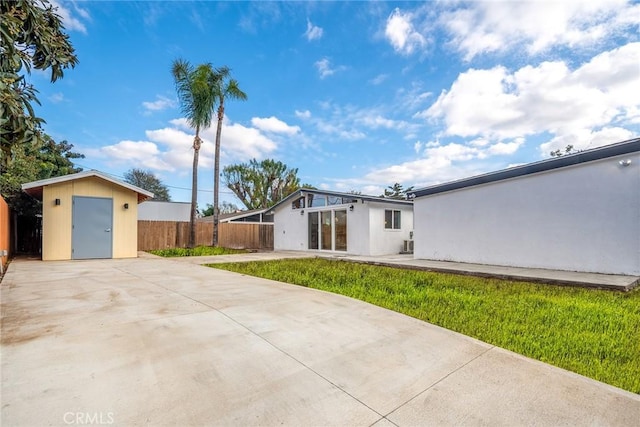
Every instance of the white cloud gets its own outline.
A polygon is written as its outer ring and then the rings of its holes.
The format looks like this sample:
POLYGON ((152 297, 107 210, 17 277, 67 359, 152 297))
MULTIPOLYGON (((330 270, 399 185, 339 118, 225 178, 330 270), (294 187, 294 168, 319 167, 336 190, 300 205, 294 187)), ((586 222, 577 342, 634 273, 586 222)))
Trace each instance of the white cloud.
POLYGON ((308 110, 301 111, 295 110, 295 113, 296 117, 303 119, 307 119, 311 118, 311 112, 308 110))
MULTIPOLYGON (((246 127, 238 123, 232 123, 226 116, 222 128, 222 137, 221 146, 222 156, 227 162, 246 161, 252 158, 262 159, 267 155, 277 149, 278 145, 275 141, 266 136, 258 129, 251 127, 246 127)), ((216 129, 215 125, 201 132, 201 136, 206 143, 202 145, 206 155, 210 148, 211 159, 213 156, 216 129)), ((183 129, 189 129, 186 119, 178 119, 171 121, 173 125, 183 129)), ((190 130, 191 141, 193 137, 190 130)))
MULTIPOLYGON (((640 59, 640 43, 631 43, 616 49, 599 54, 573 71, 562 61, 544 62, 537 66, 528 65, 512 73, 500 66, 485 70, 471 69, 459 75, 449 90, 444 90, 432 106, 417 115, 430 119, 442 119, 445 126, 445 134, 466 137, 481 137, 492 139, 516 138, 547 133, 554 138, 576 140, 604 127, 613 128, 640 122, 640 99, 635 94, 640 93, 640 77, 637 70, 640 59)), ((586 140, 576 146, 591 142, 586 140)))
POLYGON ((383 189, 391 183, 399 182, 406 186, 414 186, 418 188, 481 174, 493 169, 492 163, 486 161, 494 156, 501 156, 513 154, 520 147, 524 144, 524 138, 515 140, 500 142, 484 146, 476 146, 459 143, 451 143, 442 145, 436 141, 425 142, 417 141, 414 145, 414 149, 421 157, 417 159, 407 161, 385 167, 374 169, 365 174, 363 178, 336 180, 328 187, 345 191, 352 189, 356 189, 366 194, 381 194, 383 189))
POLYGON ((307 20, 307 29, 304 34, 308 41, 316 40, 321 38, 323 34, 323 30, 321 27, 315 26, 312 24, 310 20, 307 20))
POLYGON ((320 75, 320 78, 323 79, 328 76, 335 74, 337 72, 345 70, 347 68, 344 66, 339 66, 332 69, 331 62, 327 57, 322 59, 315 62, 314 64, 320 75))
MULTIPOLYGON (((398 132, 401 138, 410 140, 415 138, 418 132, 423 126, 423 124, 386 117, 390 109, 395 110, 395 106, 384 105, 368 108, 359 108, 351 104, 343 105, 325 101, 319 102, 321 109, 320 113, 308 118, 306 124, 313 125, 320 134, 315 139, 320 140, 327 140, 326 135, 332 136, 328 141, 338 141, 343 140, 354 141, 366 138, 370 130, 380 130, 385 131, 380 137, 398 139, 398 132), (390 132, 395 132, 394 136, 390 136, 390 132)), ((385 143, 380 138, 374 143, 385 143)), ((304 128, 307 133, 310 129, 304 128)))
POLYGON ((49 96, 48 98, 52 103, 57 104, 64 101, 65 100, 64 95, 64 94, 60 92, 56 92, 49 96))
POLYGON ((433 95, 433 92, 425 91, 421 84, 414 82, 410 88, 401 88, 397 90, 395 95, 397 107, 395 108, 401 108, 409 112, 413 112, 423 107, 433 95))
POLYGON ((51 0, 51 5, 56 8, 57 8, 56 13, 61 16, 63 24, 66 30, 71 31, 78 31, 85 34, 87 33, 86 27, 80 18, 84 19, 86 21, 90 20, 90 16, 87 10, 81 8, 74 2, 73 4, 74 8, 73 12, 62 4, 59 0, 51 0))
POLYGON ((507 142, 499 142, 492 145, 488 147, 486 155, 510 155, 515 153, 524 143, 524 138, 518 138, 511 142, 505 143, 507 142))
POLYGON ((277 143, 261 133, 258 129, 250 128, 235 123, 223 128, 224 143, 222 147, 223 155, 227 157, 227 161, 247 161, 253 158, 260 159, 264 158, 270 153, 276 150, 277 143))
MULTIPOLYGON (((194 135, 185 118, 170 120, 171 126, 159 129, 147 130, 145 134, 147 140, 143 141, 124 140, 112 145, 100 147, 99 152, 115 163, 138 167, 142 165, 146 168, 162 171, 190 171, 193 159, 193 151, 192 147, 194 135)), ((263 134, 259 129, 224 120, 222 134, 221 158, 227 164, 240 161, 246 161, 252 158, 262 159, 277 149, 278 144, 263 134)), ((213 168, 214 147, 216 127, 212 126, 200 133, 203 143, 200 151, 199 164, 201 168, 213 168)))
POLYGON ((157 95, 155 101, 145 101, 141 103, 147 112, 160 111, 169 108, 175 108, 177 104, 175 100, 165 97, 166 96, 157 95))
POLYGON ((524 142, 523 138, 509 142, 500 142, 484 147, 471 146, 460 143, 451 143, 444 145, 432 142, 426 144, 417 142, 414 147, 418 151, 424 147, 421 158, 374 170, 365 175, 364 180, 371 183, 385 184, 391 182, 409 183, 418 187, 459 179, 484 172, 482 164, 474 160, 483 160, 492 156, 513 154, 524 142))
POLYGON ((388 79, 389 75, 384 73, 378 75, 369 81, 370 83, 374 85, 378 85, 382 83, 386 80, 388 79))
POLYGON ((340 124, 335 124, 327 121, 321 120, 316 121, 316 126, 321 133, 337 136, 339 138, 347 140, 357 140, 365 138, 366 134, 361 131, 357 129, 352 128, 348 128, 340 124))
POLYGON ((421 154, 420 153, 424 145, 424 143, 420 141, 416 141, 414 144, 414 150, 417 154, 421 154))
POLYGON ((426 38, 415 29, 412 22, 413 16, 410 12, 403 13, 400 9, 396 8, 386 20, 385 35, 393 47, 395 51, 407 55, 411 54, 418 49, 425 47, 427 43, 426 38))
POLYGON ((287 135, 294 135, 300 132, 300 126, 291 126, 273 116, 267 118, 261 118, 255 117, 251 119, 252 125, 256 128, 266 132, 286 134, 287 135))
POLYGON ((598 130, 581 129, 572 134, 557 136, 546 142, 540 145, 540 154, 544 156, 549 156, 550 152, 557 150, 563 151, 566 146, 571 145, 578 150, 588 149, 623 141, 638 136, 631 131, 627 129, 616 127, 605 127, 598 130))
POLYGON ((463 54, 465 60, 471 60, 477 55, 494 52, 500 52, 523 45, 529 54, 536 54, 560 46, 572 48, 590 46, 601 41, 606 37, 640 25, 640 5, 631 3, 626 0, 600 0, 591 2, 581 1, 557 1, 549 2, 527 1, 482 1, 465 3, 440 15, 439 22, 451 36, 450 45, 463 54))
POLYGON ((123 163, 133 165, 143 165, 148 168, 155 170, 171 171, 176 170, 174 166, 166 162, 162 159, 162 155, 157 144, 147 141, 137 141, 125 140, 113 145, 107 146, 100 148, 100 153, 105 156, 118 163, 123 163))
MULTIPOLYGON (((146 137, 150 140, 163 145, 171 149, 176 149, 180 150, 186 147, 190 149, 193 143, 194 135, 179 129, 168 127, 165 128, 145 131, 146 137)), ((202 147, 206 147, 209 142, 201 135, 205 140, 202 147)))
POLYGON ((410 126, 408 122, 397 120, 389 119, 378 114, 374 112, 369 112, 366 110, 361 111, 355 118, 358 122, 372 129, 377 129, 381 128, 402 130, 410 126))

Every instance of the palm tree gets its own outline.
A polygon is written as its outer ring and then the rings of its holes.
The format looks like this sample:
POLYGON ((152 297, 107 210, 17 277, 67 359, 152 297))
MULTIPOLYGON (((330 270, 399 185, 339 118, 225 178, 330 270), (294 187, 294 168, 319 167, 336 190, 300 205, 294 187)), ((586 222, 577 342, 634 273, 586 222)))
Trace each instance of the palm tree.
POLYGON ((194 151, 192 175, 192 193, 190 217, 189 242, 189 247, 194 247, 196 242, 195 226, 197 203, 197 178, 199 154, 202 143, 200 136, 200 131, 210 127, 217 97, 219 82, 221 75, 210 63, 202 64, 194 68, 189 62, 179 59, 173 62, 172 72, 182 112, 190 125, 195 131, 193 146, 194 151))
POLYGON ((216 94, 218 103, 217 117, 218 119, 215 146, 214 169, 214 195, 213 218, 213 246, 218 246, 219 206, 219 189, 220 173, 219 168, 221 139, 222 125, 224 117, 224 107, 225 99, 247 100, 247 94, 240 89, 236 80, 230 77, 230 69, 225 66, 218 69, 219 77, 216 94))

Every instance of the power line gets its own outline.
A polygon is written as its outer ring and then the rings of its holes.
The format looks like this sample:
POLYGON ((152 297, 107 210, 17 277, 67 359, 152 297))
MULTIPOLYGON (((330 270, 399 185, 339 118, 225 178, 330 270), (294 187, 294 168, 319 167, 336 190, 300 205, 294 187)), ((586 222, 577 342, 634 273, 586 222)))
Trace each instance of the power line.
MULTIPOLYGON (((74 162, 75 165, 80 167, 84 169, 93 170, 100 172, 104 174, 112 176, 119 179, 124 180, 124 176, 119 175, 104 171, 95 168, 91 168, 81 164, 74 162)), ((173 186, 165 184, 161 184, 166 187, 172 189, 185 190, 190 191, 193 189, 184 187, 173 186)), ((213 194, 213 190, 208 190, 198 189, 197 192, 208 193, 213 194)), ((226 194, 235 195, 232 191, 225 190, 221 190, 218 192, 226 194)))

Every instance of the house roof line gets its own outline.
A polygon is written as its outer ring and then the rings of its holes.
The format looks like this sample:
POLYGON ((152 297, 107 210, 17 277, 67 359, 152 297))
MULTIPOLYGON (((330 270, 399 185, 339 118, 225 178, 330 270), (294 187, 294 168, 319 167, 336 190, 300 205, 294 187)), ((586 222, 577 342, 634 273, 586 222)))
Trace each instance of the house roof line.
POLYGON ((470 187, 538 173, 621 155, 632 153, 640 151, 640 138, 636 138, 571 154, 556 157, 484 174, 449 182, 426 187, 408 192, 414 197, 421 197, 470 187))
MULTIPOLYGON (((247 210, 230 213, 220 214, 219 217, 219 221, 227 221, 231 219, 237 219, 246 217, 267 212, 270 209, 266 208, 261 208, 259 209, 247 210)), ((209 222, 213 222, 213 215, 209 215, 198 219, 200 221, 209 222)))
POLYGON ((414 203, 410 200, 403 200, 358 194, 315 189, 301 188, 292 193, 271 207, 269 211, 273 210, 293 198, 302 194, 302 193, 334 196, 339 197, 350 197, 356 199, 360 199, 363 201, 368 201, 386 203, 390 203, 407 205, 411 205, 414 203))
POLYGON ((145 203, 170 204, 182 204, 189 205, 192 203, 190 202, 171 201, 163 200, 146 200, 145 203))
POLYGON ((116 179, 108 175, 96 170, 89 170, 76 173, 26 183, 21 186, 23 191, 32 196, 38 198, 42 198, 42 188, 48 185, 56 184, 91 177, 96 177, 133 191, 138 194, 138 203, 154 196, 153 193, 136 186, 116 179))

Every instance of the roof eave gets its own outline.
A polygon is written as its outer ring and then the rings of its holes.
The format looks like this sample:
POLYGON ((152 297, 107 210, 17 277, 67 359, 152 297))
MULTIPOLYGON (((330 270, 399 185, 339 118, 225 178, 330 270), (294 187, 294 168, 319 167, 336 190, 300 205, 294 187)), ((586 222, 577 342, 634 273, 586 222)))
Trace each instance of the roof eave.
POLYGON ((154 194, 137 186, 117 180, 97 171, 85 171, 73 174, 66 175, 25 183, 21 185, 22 190, 33 197, 40 199, 42 198, 42 189, 48 185, 52 185, 69 181, 93 177, 99 178, 111 183, 131 190, 137 193, 137 197, 138 203, 153 198, 154 194))
POLYGON ((544 160, 484 174, 419 189, 409 192, 416 198, 437 194, 505 180, 566 167, 621 155, 628 154, 640 151, 640 138, 629 140, 572 154, 544 160))

